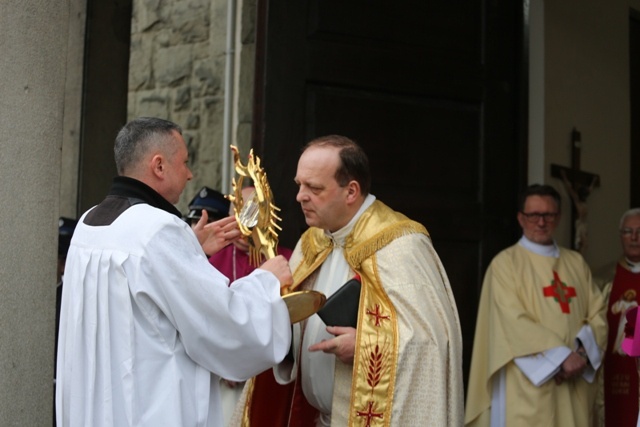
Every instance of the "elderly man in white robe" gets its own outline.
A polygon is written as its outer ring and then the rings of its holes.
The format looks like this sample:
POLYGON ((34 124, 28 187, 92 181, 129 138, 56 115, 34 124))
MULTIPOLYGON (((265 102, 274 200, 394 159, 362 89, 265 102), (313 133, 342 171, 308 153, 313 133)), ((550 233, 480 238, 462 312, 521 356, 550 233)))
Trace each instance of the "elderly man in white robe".
POLYGON ((116 137, 115 156, 118 174, 106 199, 82 216, 76 229, 67 258, 58 350, 56 407, 58 426, 222 426, 218 381, 220 377, 243 381, 279 362, 286 356, 291 343, 291 326, 287 308, 280 295, 280 288, 293 282, 288 263, 282 255, 269 260, 251 274, 232 283, 208 262, 207 256, 240 236, 232 216, 208 225, 206 210, 194 231, 181 218, 181 214, 174 206, 192 174, 188 167, 188 154, 180 127, 162 119, 138 118, 125 125, 116 137))

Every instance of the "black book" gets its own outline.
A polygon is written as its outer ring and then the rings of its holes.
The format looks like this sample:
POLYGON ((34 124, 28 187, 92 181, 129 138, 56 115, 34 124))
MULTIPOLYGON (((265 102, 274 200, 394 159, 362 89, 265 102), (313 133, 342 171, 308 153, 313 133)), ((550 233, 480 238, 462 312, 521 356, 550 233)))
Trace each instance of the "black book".
POLYGON ((317 313, 327 326, 344 326, 357 327, 358 313, 361 285, 360 277, 356 276, 349 280, 327 299, 323 307, 317 313))

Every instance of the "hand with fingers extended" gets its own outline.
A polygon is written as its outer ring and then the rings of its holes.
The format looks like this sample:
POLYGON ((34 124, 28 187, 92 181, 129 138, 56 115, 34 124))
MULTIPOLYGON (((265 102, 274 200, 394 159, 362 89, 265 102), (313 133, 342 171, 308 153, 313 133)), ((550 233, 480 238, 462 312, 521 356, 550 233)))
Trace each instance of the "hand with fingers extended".
POLYGON ((223 248, 241 237, 241 235, 234 217, 228 217, 209 223, 207 211, 203 209, 202 216, 193 229, 205 253, 209 256, 213 255, 223 248))
POLYGON ((351 327, 331 326, 326 327, 326 331, 335 336, 335 338, 324 340, 318 343, 312 345, 307 349, 311 352, 320 351, 333 354, 342 362, 346 364, 353 364, 356 338, 356 329, 351 327))

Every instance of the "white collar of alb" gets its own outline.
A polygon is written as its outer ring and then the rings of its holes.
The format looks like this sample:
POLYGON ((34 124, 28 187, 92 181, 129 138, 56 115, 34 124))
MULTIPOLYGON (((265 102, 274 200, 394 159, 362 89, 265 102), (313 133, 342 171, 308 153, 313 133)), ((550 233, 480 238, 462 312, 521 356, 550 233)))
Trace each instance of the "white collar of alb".
POLYGON ((629 259, 625 257, 625 260, 630 271, 634 273, 640 273, 640 262, 633 262, 629 260, 629 259))
POLYGON ((559 258, 559 249, 555 241, 549 245, 543 245, 533 242, 527 238, 523 235, 518 243, 523 247, 528 250, 539 255, 544 256, 559 258))
POLYGON ((352 230, 355 224, 360 217, 373 203, 377 199, 373 194, 368 194, 365 199, 363 203, 357 212, 347 225, 333 233, 325 230, 325 234, 331 238, 338 246, 342 246, 346 238, 352 230))

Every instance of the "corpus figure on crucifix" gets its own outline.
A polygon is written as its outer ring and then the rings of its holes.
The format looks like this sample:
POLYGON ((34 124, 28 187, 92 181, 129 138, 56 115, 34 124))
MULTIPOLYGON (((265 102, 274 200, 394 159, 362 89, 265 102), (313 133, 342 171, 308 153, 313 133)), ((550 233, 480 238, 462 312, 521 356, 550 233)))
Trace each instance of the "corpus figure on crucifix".
POLYGON ((606 300, 593 282, 589 267, 578 252, 558 246, 553 236, 561 214, 561 197, 552 186, 535 184, 526 188, 520 197, 517 218, 524 234, 517 243, 499 253, 492 261, 485 275, 478 312, 468 389, 465 422, 466 426, 514 426, 523 424, 553 427, 591 425, 597 384, 593 381, 602 362, 601 356, 606 343, 606 300))
POLYGON ((598 175, 580 170, 581 137, 580 133, 574 128, 571 133, 572 155, 572 168, 551 164, 551 175, 555 178, 562 179, 565 188, 573 203, 572 214, 572 234, 573 248, 583 254, 588 244, 587 225, 587 216, 588 212, 587 199, 595 187, 599 186, 600 180, 598 175))
POLYGON ((578 185, 577 190, 574 186, 572 182, 570 182, 564 169, 560 169, 561 174, 566 191, 570 196, 576 213, 574 223, 574 248, 583 254, 588 244, 587 217, 588 213, 587 198, 591 193, 598 181, 598 177, 594 175, 589 186, 582 185, 578 185))

